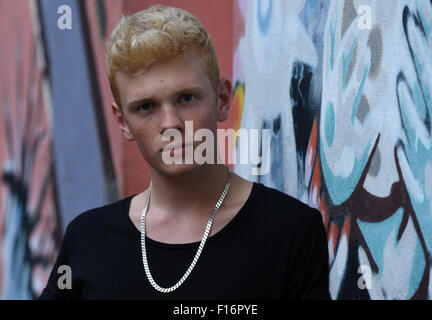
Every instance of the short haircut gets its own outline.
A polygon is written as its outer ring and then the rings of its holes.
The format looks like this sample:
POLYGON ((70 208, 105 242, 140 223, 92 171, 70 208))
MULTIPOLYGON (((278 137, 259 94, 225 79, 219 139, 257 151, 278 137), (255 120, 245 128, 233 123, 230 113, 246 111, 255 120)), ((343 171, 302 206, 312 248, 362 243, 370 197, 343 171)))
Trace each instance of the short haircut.
POLYGON ((115 75, 118 70, 134 75, 138 74, 154 63, 168 60, 191 50, 197 50, 200 56, 203 69, 207 74, 217 95, 220 72, 215 50, 210 36, 201 23, 195 16, 188 12, 180 9, 161 5, 155 5, 147 9, 131 15, 123 16, 113 31, 106 47, 106 69, 112 93, 117 104, 122 108, 118 89, 115 80, 115 75))

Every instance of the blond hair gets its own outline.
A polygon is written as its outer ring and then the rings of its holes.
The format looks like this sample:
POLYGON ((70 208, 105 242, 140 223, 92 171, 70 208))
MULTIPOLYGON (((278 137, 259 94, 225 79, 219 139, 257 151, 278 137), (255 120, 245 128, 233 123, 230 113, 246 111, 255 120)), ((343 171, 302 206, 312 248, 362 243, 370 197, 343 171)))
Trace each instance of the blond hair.
POLYGON ((121 107, 119 94, 115 79, 115 71, 122 71, 131 74, 137 74, 153 63, 163 61, 180 55, 189 50, 197 49, 201 57, 202 67, 209 77, 216 94, 218 86, 220 71, 214 47, 210 36, 201 23, 195 16, 188 12, 180 9, 161 5, 155 5, 150 8, 122 18, 113 31, 106 47, 106 69, 112 93, 117 104, 121 107))

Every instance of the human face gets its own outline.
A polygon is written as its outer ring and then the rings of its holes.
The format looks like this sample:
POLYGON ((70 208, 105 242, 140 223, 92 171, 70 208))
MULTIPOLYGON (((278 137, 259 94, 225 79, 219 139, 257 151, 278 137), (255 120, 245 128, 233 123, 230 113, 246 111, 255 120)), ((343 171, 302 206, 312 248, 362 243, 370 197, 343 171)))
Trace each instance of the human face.
MULTIPOLYGON (((203 128, 211 130, 216 139, 217 121, 226 121, 231 101, 231 85, 228 79, 222 78, 219 83, 218 92, 215 91, 208 76, 202 67, 199 55, 193 51, 167 61, 155 63, 136 76, 121 72, 116 73, 116 80, 120 95, 122 110, 113 103, 113 110, 124 136, 129 140, 135 140, 142 155, 152 168, 167 173, 174 174, 193 169, 196 164, 165 164, 162 159, 162 150, 169 142, 161 140, 166 129, 178 129, 182 136, 182 142, 185 143, 185 121, 193 121, 193 131, 203 128)), ((191 145, 186 147, 194 148, 201 142, 195 142, 191 145)), ((184 153, 185 149, 179 148, 174 151, 184 153)), ((215 153, 216 155, 217 141, 215 141, 215 153)))

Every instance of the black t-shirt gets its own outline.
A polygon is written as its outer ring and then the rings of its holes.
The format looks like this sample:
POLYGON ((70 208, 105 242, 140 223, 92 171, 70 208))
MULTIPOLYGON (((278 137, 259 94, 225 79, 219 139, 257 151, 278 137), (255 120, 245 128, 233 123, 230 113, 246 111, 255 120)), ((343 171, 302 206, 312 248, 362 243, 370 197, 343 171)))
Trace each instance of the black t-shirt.
MULTIPOLYGON (((40 299, 195 299, 199 300, 262 299, 330 299, 328 287, 329 279, 327 239, 319 211, 286 194, 258 183, 254 183, 250 196, 238 213, 223 229, 208 238, 197 264, 183 284, 171 293, 160 293, 151 286, 144 270, 141 251, 141 234, 128 215, 132 195, 109 205, 87 211, 77 216, 67 227, 55 265, 40 299), (68 273, 60 265, 69 266, 72 278, 71 289, 58 287, 59 276, 63 285, 67 283, 64 277, 68 273)), ((199 242, 184 244, 168 244, 159 242, 146 237, 146 249, 150 271, 157 284, 163 287, 171 287, 182 277, 196 254, 199 242)))

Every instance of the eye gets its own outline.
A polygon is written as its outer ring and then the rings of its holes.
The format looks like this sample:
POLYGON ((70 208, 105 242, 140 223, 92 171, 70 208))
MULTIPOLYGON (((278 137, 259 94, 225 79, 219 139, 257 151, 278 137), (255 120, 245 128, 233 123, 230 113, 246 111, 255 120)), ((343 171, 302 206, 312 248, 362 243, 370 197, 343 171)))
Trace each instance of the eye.
POLYGON ((181 97, 181 102, 191 102, 195 99, 194 95, 190 94, 183 94, 181 97))
POLYGON ((138 108, 140 109, 138 110, 146 111, 150 110, 152 108, 152 104, 150 103, 145 103, 141 104, 138 108))

